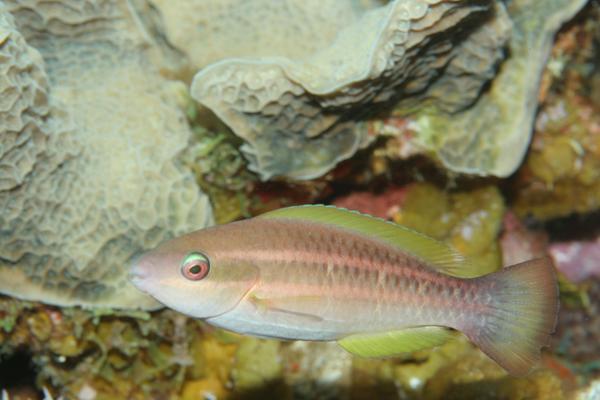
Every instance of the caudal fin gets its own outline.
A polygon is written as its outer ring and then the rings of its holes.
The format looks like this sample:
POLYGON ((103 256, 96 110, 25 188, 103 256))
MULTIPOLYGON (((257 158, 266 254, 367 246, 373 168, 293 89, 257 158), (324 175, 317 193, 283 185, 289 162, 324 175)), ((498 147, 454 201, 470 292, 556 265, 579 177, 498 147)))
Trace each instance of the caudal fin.
POLYGON ((555 328, 559 304, 558 299, 558 290, 555 272, 549 258, 540 258, 521 263, 492 274, 479 278, 483 294, 491 294, 491 305, 486 307, 479 323, 474 324, 464 332, 482 351, 513 375, 523 375, 528 373, 531 368, 540 358, 540 349, 548 344, 551 335, 555 328))

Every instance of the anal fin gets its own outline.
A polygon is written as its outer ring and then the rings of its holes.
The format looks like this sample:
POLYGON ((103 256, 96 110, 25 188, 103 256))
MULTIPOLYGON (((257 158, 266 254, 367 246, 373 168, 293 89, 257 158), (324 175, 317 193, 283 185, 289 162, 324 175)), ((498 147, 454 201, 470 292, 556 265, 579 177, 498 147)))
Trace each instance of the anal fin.
POLYGON ((388 357, 404 353, 408 353, 441 345, 453 337, 453 331, 444 327, 434 326, 424 326, 408 328, 396 331, 362 334, 354 334, 338 340, 338 344, 347 351, 355 355, 362 357, 388 357))

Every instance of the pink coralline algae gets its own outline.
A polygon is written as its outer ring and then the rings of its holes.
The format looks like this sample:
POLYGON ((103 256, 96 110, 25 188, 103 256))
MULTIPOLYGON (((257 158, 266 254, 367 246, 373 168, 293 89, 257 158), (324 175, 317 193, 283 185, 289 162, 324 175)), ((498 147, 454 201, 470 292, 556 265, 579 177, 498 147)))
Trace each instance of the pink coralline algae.
POLYGON ((504 216, 502 224, 502 233, 500 237, 500 245, 502 250, 503 266, 512 265, 535 258, 545 256, 547 239, 543 232, 528 230, 517 216, 513 212, 509 211, 504 216))
POLYGON ((566 275, 568 279, 574 282, 580 282, 588 279, 592 277, 600 277, 600 235, 595 240, 585 241, 560 242, 551 245, 549 249, 550 254, 554 261, 555 266, 566 275))

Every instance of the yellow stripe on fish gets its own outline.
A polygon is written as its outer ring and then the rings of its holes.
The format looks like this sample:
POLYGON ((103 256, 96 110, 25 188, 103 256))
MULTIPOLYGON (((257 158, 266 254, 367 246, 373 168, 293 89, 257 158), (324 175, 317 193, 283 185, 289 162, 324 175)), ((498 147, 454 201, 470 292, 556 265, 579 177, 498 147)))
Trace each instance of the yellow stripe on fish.
POLYGON ((298 340, 334 340, 351 353, 366 357, 383 357, 439 345, 452 336, 449 328, 462 332, 484 352, 512 374, 521 375, 527 373, 539 358, 539 349, 546 345, 555 326, 558 307, 557 285, 554 271, 548 259, 533 260, 481 277, 476 277, 475 268, 457 252, 445 244, 408 228, 356 212, 328 206, 310 205, 279 209, 254 218, 193 232, 166 242, 136 260, 131 271, 131 280, 138 287, 169 307, 217 326, 244 334, 298 340))

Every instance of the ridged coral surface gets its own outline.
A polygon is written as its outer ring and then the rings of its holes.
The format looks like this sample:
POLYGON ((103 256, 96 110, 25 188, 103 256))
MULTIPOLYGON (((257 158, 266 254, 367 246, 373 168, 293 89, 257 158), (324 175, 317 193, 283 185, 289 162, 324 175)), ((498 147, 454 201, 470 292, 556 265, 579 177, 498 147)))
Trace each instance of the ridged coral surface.
POLYGON ((51 129, 44 123, 49 113, 48 94, 48 81, 39 52, 27 45, 23 37, 16 28, 12 16, 5 13, 0 15, 0 123, 2 127, 3 133, 0 149, 0 190, 11 190, 21 185, 28 175, 34 171, 37 161, 49 139, 51 129))
MULTIPOLYGON (((233 131, 247 142, 242 148, 250 162, 250 167, 264 179, 276 176, 310 179, 324 174, 338 162, 351 156, 367 142, 366 131, 357 128, 357 123, 373 105, 400 100, 408 107, 431 100, 443 108, 455 111, 473 102, 484 84, 492 77, 496 66, 502 58, 502 49, 508 37, 510 24, 503 8, 490 1, 436 1, 411 0, 391 2, 385 6, 365 9, 336 33, 328 45, 315 48, 312 53, 292 56, 289 52, 277 53, 278 46, 257 52, 263 57, 244 57, 235 53, 200 70, 194 78, 191 90, 193 98, 216 113, 233 131), (448 97, 447 90, 460 87, 448 97)), ((246 18, 255 18, 274 9, 267 8, 247 14, 246 18)), ((290 46, 303 38, 290 35, 287 39, 290 46)), ((302 2, 287 1, 294 6, 302 2)))
MULTIPOLYGON (((130 310, 158 306, 128 286, 125 276, 130 258, 164 239, 208 225, 214 219, 204 191, 210 195, 217 221, 224 223, 292 204, 328 202, 389 218, 451 244, 478 264, 481 273, 546 254, 548 240, 558 268, 568 261, 569 276, 581 279, 595 271, 587 228, 554 218, 577 213, 590 229, 600 203, 600 128, 598 56, 600 3, 593 2, 560 32, 544 73, 545 52, 556 29, 586 2, 582 0, 399 0, 52 0, 0 0, 0 294, 0 326, 0 393, 16 399, 26 384, 38 399, 46 388, 54 398, 137 399, 259 398, 436 399, 564 399, 598 375, 600 288, 597 280, 575 285, 560 277, 561 305, 558 333, 535 371, 523 379, 511 377, 461 336, 440 347, 388 359, 364 359, 350 356, 335 343, 275 341, 231 334, 167 309, 149 312, 130 310), (193 74, 225 71, 238 80, 224 81, 221 102, 251 123, 244 140, 236 124, 228 128, 188 98, 193 74), (509 180, 456 176, 453 170, 485 175, 499 165, 516 166, 529 139, 528 118, 536 113, 536 129, 524 166, 509 180), (246 140, 245 153, 263 179, 277 175, 303 177, 330 170, 323 178, 305 181, 278 179, 263 183, 249 170, 238 146, 246 140), (382 68, 352 83, 336 80, 360 69, 357 60, 382 68), (330 171, 335 163, 375 137, 371 147, 330 171), (322 76, 317 68, 324 59, 334 62, 333 73, 322 76), (565 227, 582 236, 554 243, 565 227), (265 97, 275 93, 276 101, 253 114, 265 97), (401 5, 418 5, 405 13, 391 13, 401 5), (363 59, 370 42, 375 58, 363 59), (314 92, 317 87, 333 89, 324 95, 314 92), (249 59, 277 62, 268 67, 249 59)), ((598 380, 582 398, 597 399, 598 380)))
POLYGON ((140 308, 156 307, 156 303, 131 286, 126 277, 130 259, 143 249, 150 248, 168 237, 205 226, 213 220, 207 198, 196 187, 192 174, 181 167, 177 158, 187 145, 190 132, 182 110, 185 88, 160 76, 152 54, 161 50, 136 14, 135 4, 117 1, 74 1, 50 2, 32 1, 1 2, 0 67, 10 73, 3 75, 2 103, 14 105, 3 116, 0 145, 0 165, 4 165, 0 187, 0 292, 23 298, 64 305, 140 308))
POLYGON ((552 47, 552 41, 559 28, 585 5, 588 0, 554 0, 548 1, 526 0, 516 0, 507 3, 508 12, 513 23, 507 58, 499 70, 490 87, 474 105, 457 114, 433 113, 423 112, 420 123, 421 137, 434 138, 426 142, 426 147, 435 152, 446 168, 466 173, 481 175, 509 176, 518 168, 523 159, 533 132, 533 125, 542 74, 552 47))

